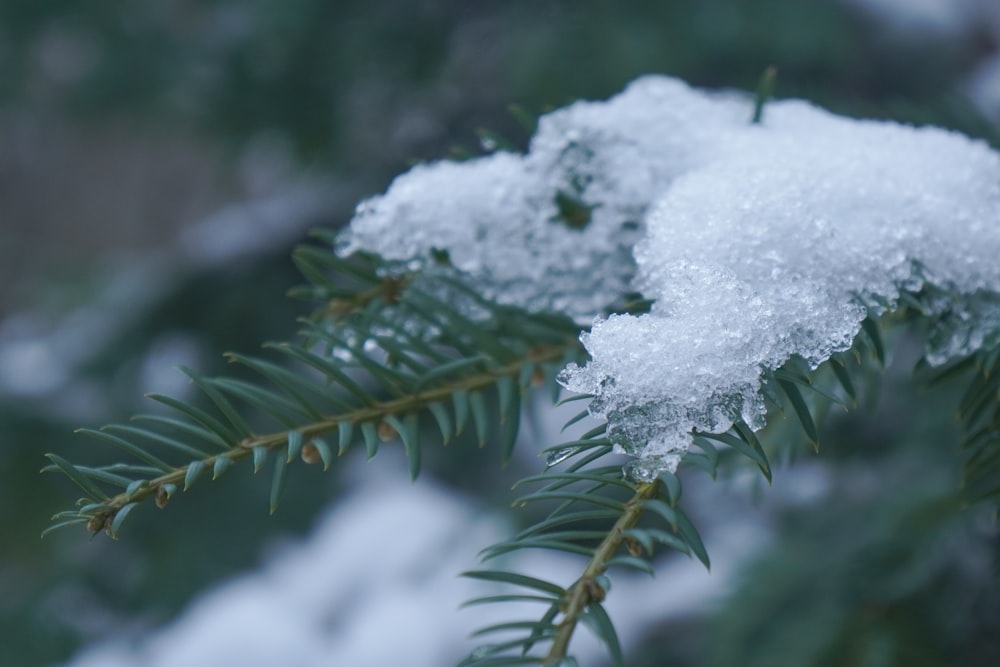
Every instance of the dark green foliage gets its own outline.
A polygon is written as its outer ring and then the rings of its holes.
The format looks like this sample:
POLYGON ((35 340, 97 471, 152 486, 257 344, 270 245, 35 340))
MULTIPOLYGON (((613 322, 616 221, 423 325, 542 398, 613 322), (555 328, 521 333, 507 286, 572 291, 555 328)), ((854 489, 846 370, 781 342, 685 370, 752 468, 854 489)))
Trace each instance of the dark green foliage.
POLYGON ((996 589, 985 589, 965 570, 983 546, 977 539, 968 514, 963 517, 943 476, 939 472, 917 479, 905 478, 907 452, 899 451, 889 462, 882 474, 883 484, 869 499, 847 492, 851 482, 845 479, 835 493, 841 501, 837 507, 809 507, 791 510, 784 519, 787 528, 780 540, 755 559, 711 626, 705 664, 786 667, 809 664, 817 667, 876 663, 892 666, 992 665, 1000 655, 995 632, 1000 613, 996 589))
POLYGON ((968 503, 988 501, 995 504, 1000 498, 1000 372, 1000 346, 979 351, 936 372, 924 371, 928 385, 932 387, 959 383, 966 388, 960 398, 957 411, 962 430, 962 436, 959 446, 963 483, 963 495, 968 503))

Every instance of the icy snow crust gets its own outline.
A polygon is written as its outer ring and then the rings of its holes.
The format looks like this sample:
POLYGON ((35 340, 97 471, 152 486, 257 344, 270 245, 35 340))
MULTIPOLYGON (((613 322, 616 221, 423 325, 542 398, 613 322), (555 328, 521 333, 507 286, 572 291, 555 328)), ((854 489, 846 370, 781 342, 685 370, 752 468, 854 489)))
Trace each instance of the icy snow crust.
POLYGON ((939 362, 977 348, 1000 321, 1000 158, 984 144, 949 131, 838 117, 801 101, 770 102, 761 125, 751 125, 752 103, 748 98, 705 93, 666 77, 644 77, 607 103, 582 102, 543 117, 528 155, 497 154, 474 161, 421 166, 398 178, 386 194, 363 203, 342 243, 342 252, 362 248, 402 262, 429 265, 432 250, 447 250, 454 265, 494 299, 534 309, 555 309, 586 320, 631 289, 655 300, 651 313, 600 318, 582 339, 593 360, 584 368, 568 367, 561 378, 568 390, 595 395, 590 410, 609 421, 612 437, 640 460, 632 471, 640 478, 675 469, 694 429, 721 434, 741 419, 755 429, 763 426, 762 369, 776 369, 796 354, 815 366, 851 345, 867 312, 864 303, 896 303, 900 289, 916 290, 926 283, 963 297, 943 300, 931 314, 940 318, 931 360, 939 362), (555 193, 573 193, 592 211, 583 230, 559 223, 555 193))

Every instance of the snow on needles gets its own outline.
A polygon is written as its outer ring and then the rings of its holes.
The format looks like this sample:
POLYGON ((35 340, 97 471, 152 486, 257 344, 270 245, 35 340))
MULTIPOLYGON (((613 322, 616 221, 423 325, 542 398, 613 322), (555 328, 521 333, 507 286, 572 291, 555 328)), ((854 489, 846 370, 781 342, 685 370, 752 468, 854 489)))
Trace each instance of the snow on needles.
POLYGON ((761 124, 751 124, 752 102, 748 97, 701 92, 667 77, 643 77, 606 103, 582 102, 543 117, 528 155, 497 154, 474 161, 421 166, 398 178, 386 195, 363 202, 344 239, 341 250, 368 249, 391 259, 426 265, 433 250, 447 250, 453 264, 492 298, 529 308, 560 310, 582 320, 595 315, 632 289, 656 301, 649 314, 600 317, 582 339, 593 360, 583 368, 569 366, 560 378, 569 390, 595 395, 590 410, 609 420, 612 437, 640 462, 633 470, 640 478, 675 468, 696 429, 720 434, 741 419, 755 429, 763 426, 762 369, 775 369, 797 354, 814 367, 851 344, 867 314, 866 303, 896 303, 900 289, 915 290, 927 283, 963 297, 938 303, 939 329, 929 358, 938 362, 976 348, 1000 321, 1000 156, 982 143, 945 130, 839 117, 801 101, 769 102, 761 124), (563 197, 572 197, 584 210, 581 225, 566 224, 563 197))

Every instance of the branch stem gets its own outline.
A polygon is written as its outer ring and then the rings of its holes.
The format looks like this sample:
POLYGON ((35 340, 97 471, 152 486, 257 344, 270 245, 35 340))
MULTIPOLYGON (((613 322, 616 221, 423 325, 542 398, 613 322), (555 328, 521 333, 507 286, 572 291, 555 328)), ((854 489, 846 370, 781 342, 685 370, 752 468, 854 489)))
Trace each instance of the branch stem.
POLYGON ((600 601, 599 597, 603 597, 603 590, 596 579, 606 571, 609 563, 625 541, 625 532, 634 527, 641 515, 643 502, 655 497, 658 492, 659 481, 637 484, 635 495, 628 501, 622 514, 597 548, 591 560, 580 578, 568 591, 563 618, 559 624, 549 652, 543 664, 553 666, 566 657, 570 641, 583 613, 592 602, 600 601))

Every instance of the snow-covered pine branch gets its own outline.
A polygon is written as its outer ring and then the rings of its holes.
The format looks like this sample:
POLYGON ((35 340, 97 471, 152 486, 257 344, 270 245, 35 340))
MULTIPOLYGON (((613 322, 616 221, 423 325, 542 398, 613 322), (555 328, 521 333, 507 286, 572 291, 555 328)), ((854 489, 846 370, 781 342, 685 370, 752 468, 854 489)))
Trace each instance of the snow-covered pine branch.
POLYGON ((385 195, 362 202, 339 247, 342 253, 362 248, 411 266, 443 271, 433 260, 441 252, 488 297, 534 310, 558 310, 594 326, 582 339, 592 359, 583 369, 571 364, 560 377, 568 390, 595 395, 590 411, 609 420, 611 438, 639 460, 630 469, 637 479, 653 479, 662 470, 673 471, 688 447, 692 430, 722 434, 740 420, 756 429, 763 426, 762 376, 798 356, 813 367, 851 346, 865 317, 894 309, 902 293, 934 286, 942 295, 921 304, 934 329, 928 360, 938 364, 995 342, 1000 320, 1000 159, 986 144, 946 130, 840 117, 799 100, 769 102, 761 124, 750 124, 754 100, 745 94, 700 92, 671 77, 647 76, 606 102, 581 102, 542 117, 527 155, 499 153, 468 162, 422 165, 399 177, 385 195), (605 309, 631 291, 655 301, 648 314, 601 316, 605 309), (560 214, 560 201, 571 196, 585 217, 570 225, 560 214))

